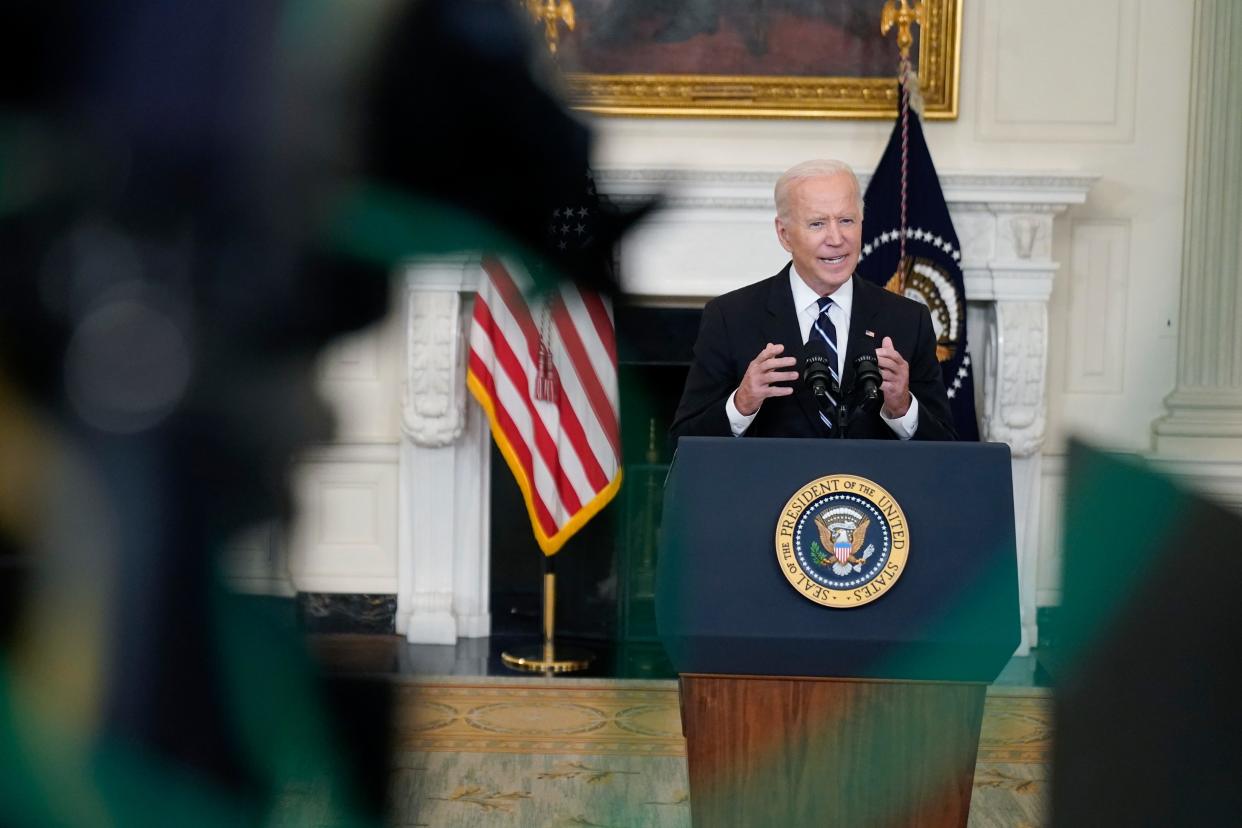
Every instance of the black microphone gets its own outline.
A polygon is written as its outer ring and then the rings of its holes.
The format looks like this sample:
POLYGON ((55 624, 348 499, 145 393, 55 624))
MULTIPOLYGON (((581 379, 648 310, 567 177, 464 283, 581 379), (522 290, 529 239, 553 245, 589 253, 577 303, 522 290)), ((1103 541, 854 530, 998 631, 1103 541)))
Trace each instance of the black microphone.
POLYGON ((822 409, 832 405, 830 395, 832 388, 832 358, 826 342, 813 338, 806 343, 803 354, 803 381, 811 390, 822 409))
POLYGON ((880 388, 883 380, 875 354, 864 353, 856 357, 854 365, 855 370, 854 391, 859 401, 857 407, 870 413, 874 413, 879 410, 882 404, 882 396, 880 388))

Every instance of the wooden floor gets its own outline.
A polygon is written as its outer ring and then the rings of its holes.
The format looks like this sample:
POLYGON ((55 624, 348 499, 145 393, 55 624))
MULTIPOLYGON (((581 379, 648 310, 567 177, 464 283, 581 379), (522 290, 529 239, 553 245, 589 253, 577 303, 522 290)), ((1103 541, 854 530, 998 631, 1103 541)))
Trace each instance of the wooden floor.
MULTIPOLYGON (((478 677, 469 680, 399 679, 393 785, 393 824, 403 826, 689 826, 691 806, 676 681, 478 677)), ((986 704, 970 814, 971 828, 1039 826, 1045 822, 1047 771, 1050 754, 1050 696, 1045 689, 991 688, 986 704)))

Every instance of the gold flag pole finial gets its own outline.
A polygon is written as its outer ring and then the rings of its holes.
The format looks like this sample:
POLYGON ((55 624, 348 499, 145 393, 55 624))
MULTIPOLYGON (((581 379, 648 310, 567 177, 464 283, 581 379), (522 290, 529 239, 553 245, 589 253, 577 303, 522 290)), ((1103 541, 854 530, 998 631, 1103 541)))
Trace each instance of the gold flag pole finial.
POLYGON ((557 53, 559 42, 559 23, 563 22, 569 31, 573 31, 575 27, 575 10, 571 0, 523 0, 526 9, 536 21, 544 23, 545 37, 549 51, 554 55, 557 53))
POLYGON ((924 3, 920 0, 912 8, 908 5, 907 0, 899 0, 900 6, 893 0, 886 0, 881 12, 881 34, 886 35, 895 24, 898 28, 897 42, 902 59, 908 61, 910 51, 913 41, 912 24, 925 25, 926 19, 926 12, 924 3))

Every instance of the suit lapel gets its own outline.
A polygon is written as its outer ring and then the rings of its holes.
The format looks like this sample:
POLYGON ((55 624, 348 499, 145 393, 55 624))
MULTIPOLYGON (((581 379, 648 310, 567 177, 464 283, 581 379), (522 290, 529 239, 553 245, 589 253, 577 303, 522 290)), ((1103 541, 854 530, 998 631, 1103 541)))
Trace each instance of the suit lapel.
POLYGON ((845 356, 845 364, 842 379, 842 388, 847 393, 852 393, 854 380, 854 362, 860 354, 874 351, 881 343, 876 335, 868 336, 867 331, 875 332, 874 318, 877 312, 876 291, 882 290, 854 275, 854 294, 849 327, 849 336, 845 356))
MULTIPOLYGON (((762 330, 767 341, 784 345, 782 356, 795 356, 801 361, 804 346, 789 284, 791 262, 781 272, 771 279, 765 318, 762 330)), ((807 418, 814 433, 821 433, 823 428, 814 400, 799 378, 793 396, 807 418)), ((800 366, 795 366, 800 373, 800 366)))

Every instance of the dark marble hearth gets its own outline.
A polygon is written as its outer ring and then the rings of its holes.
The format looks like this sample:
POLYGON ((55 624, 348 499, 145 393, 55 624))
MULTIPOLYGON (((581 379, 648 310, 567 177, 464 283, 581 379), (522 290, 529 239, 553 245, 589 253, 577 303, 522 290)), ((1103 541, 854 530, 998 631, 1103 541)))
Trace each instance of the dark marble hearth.
MULTIPOLYGON (((309 636, 308 642, 327 674, 348 676, 441 677, 527 676, 544 677, 540 675, 515 671, 502 664, 501 652, 538 643, 537 637, 530 635, 467 639, 459 639, 456 645, 412 645, 399 636, 322 634, 309 636)), ((676 673, 659 644, 654 642, 603 642, 596 640, 565 638, 557 643, 587 649, 596 656, 587 671, 557 674, 557 678, 675 679, 676 673)), ((1051 677, 1039 658, 1041 653, 1033 652, 1030 656, 1012 658, 995 682, 1000 687, 1051 687, 1051 677)))
MULTIPOLYGON (((334 675, 385 675, 409 677, 448 676, 474 677, 491 676, 513 677, 543 675, 512 670, 503 664, 502 653, 513 649, 538 645, 539 639, 532 635, 506 636, 458 640, 456 645, 414 645, 397 636, 334 634, 316 634, 309 637, 309 644, 328 673, 334 675)), ((668 679, 677 677, 658 643, 623 643, 567 638, 556 643, 562 646, 572 646, 594 654, 594 660, 587 670, 557 675, 568 678, 668 679)))
POLYGON ((396 596, 389 594, 361 594, 299 593, 297 597, 298 615, 305 630, 310 633, 340 633, 393 634, 395 630, 396 596))

